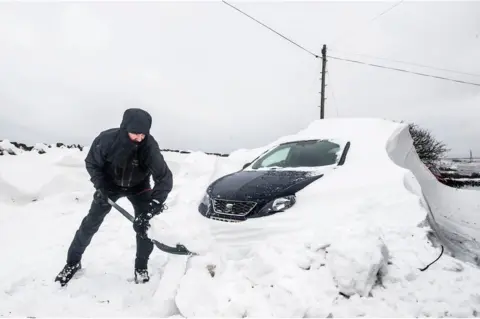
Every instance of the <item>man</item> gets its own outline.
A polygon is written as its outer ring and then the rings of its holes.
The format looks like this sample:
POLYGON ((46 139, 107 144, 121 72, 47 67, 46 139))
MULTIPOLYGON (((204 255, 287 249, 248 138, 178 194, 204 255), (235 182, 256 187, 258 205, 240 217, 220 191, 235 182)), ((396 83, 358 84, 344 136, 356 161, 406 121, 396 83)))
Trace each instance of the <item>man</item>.
POLYGON ((107 197, 114 201, 126 196, 134 208, 135 218, 133 227, 136 233, 136 255, 134 271, 136 283, 143 283, 149 280, 147 265, 149 257, 153 250, 153 244, 146 234, 151 218, 164 210, 164 203, 172 188, 173 181, 172 174, 169 168, 160 152, 158 144, 150 132, 152 121, 151 114, 141 109, 132 108, 125 110, 120 128, 114 128, 101 132, 94 140, 85 160, 87 170, 91 178, 95 191, 89 212, 84 218, 74 237, 67 254, 67 263, 55 280, 64 286, 81 267, 81 259, 84 252, 112 207, 107 201, 107 197), (150 176, 154 181, 154 187, 150 190, 150 176))

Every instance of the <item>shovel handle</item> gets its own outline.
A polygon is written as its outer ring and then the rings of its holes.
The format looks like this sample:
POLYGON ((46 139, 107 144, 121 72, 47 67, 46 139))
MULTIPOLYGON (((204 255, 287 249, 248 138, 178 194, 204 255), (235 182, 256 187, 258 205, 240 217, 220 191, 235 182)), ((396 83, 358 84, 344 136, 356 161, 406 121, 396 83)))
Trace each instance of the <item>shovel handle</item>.
MULTIPOLYGON (((151 240, 157 248, 163 251, 171 254, 182 255, 197 255, 197 254, 188 250, 184 245, 178 244, 174 247, 169 246, 159 242, 153 239, 151 239, 151 240)), ((124 209, 109 198, 107 198, 108 203, 117 210, 129 220, 133 223, 134 219, 135 218, 124 209)))

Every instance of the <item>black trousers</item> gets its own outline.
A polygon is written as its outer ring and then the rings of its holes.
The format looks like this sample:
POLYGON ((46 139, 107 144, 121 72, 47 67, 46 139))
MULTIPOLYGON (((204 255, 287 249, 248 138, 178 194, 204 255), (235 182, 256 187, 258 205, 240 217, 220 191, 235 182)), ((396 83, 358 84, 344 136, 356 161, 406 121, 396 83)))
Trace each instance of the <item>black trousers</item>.
MULTIPOLYGON (((80 262, 83 254, 95 234, 99 229, 105 217, 111 211, 112 206, 105 201, 94 197, 88 213, 84 218, 75 234, 68 251, 67 260, 67 264, 74 264, 80 262)), ((122 197, 126 197, 132 204, 136 216, 147 211, 149 203, 149 198, 146 192, 119 191, 109 194, 109 198, 115 202, 122 197)), ((140 269, 146 269, 148 264, 149 257, 153 250, 153 243, 147 238, 141 238, 137 233, 136 238, 136 251, 135 268, 140 269)))

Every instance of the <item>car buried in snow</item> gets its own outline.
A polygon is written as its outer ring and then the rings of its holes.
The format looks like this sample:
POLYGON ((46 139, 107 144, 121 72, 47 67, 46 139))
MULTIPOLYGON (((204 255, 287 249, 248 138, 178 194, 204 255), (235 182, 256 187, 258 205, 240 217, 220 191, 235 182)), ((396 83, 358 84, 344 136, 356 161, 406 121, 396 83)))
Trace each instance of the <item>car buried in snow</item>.
POLYGON ((309 184, 318 180, 325 174, 334 170, 345 163, 350 146, 350 142, 325 139, 310 139, 285 142, 274 146, 250 162, 245 164, 241 170, 219 178, 209 185, 203 198, 198 207, 199 212, 205 217, 223 222, 240 222, 248 219, 264 217, 288 210, 296 203, 296 194, 309 184))

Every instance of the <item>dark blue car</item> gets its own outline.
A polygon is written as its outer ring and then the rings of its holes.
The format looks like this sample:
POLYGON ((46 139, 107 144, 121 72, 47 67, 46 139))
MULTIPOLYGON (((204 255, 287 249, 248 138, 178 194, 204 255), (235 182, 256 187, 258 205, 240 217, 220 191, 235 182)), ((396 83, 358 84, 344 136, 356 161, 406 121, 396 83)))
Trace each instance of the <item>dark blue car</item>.
POLYGON ((321 169, 343 165, 346 159, 351 142, 346 143, 328 140, 315 139, 313 140, 303 140, 283 143, 269 150, 249 163, 245 164, 242 170, 223 176, 210 184, 203 199, 198 208, 200 213, 207 218, 228 222, 239 222, 247 219, 263 217, 287 210, 296 203, 296 193, 311 183, 319 179, 323 176, 321 169))

